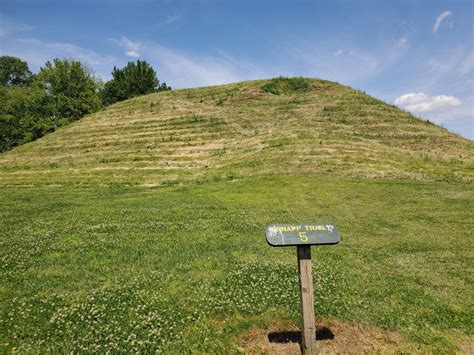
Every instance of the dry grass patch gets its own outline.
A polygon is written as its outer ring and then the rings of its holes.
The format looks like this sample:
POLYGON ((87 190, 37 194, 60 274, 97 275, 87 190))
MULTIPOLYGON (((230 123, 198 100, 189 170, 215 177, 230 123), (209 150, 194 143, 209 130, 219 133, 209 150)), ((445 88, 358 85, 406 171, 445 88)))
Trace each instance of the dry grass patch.
MULTIPOLYGON (((422 351, 418 346, 408 341, 397 333, 374 327, 333 319, 318 321, 314 346, 316 353, 323 354, 391 353, 422 351)), ((297 324, 278 321, 264 329, 258 328, 252 328, 238 338, 237 344, 245 353, 256 354, 300 354, 301 333, 297 324)))

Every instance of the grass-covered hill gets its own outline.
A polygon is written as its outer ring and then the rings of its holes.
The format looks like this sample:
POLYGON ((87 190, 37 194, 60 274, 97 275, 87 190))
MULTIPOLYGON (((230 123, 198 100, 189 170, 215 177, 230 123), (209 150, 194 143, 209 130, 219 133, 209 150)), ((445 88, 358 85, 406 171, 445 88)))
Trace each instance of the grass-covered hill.
POLYGON ((474 143, 353 89, 329 81, 302 79, 275 79, 271 81, 254 81, 220 86, 159 93, 141 97, 119 103, 57 131, 33 143, 25 145, 0 156, 0 185, 105 184, 120 183, 149 186, 166 185, 190 181, 208 181, 277 174, 306 175, 316 174, 361 177, 407 178, 417 180, 456 181, 471 181, 473 177, 474 143))
POLYGON ((119 103, 35 141, 0 155, 0 353, 128 352, 203 353, 281 352, 299 350, 295 344, 274 343, 299 328, 299 300, 295 248, 272 248, 265 242, 265 226, 274 223, 329 221, 338 226, 343 240, 336 246, 312 247, 316 324, 327 327, 321 334, 334 334, 334 339, 317 340, 317 348, 324 352, 407 352, 472 353, 474 344, 473 263, 474 198, 473 179, 474 143, 355 90, 327 81, 303 79, 276 79, 153 94, 119 103))

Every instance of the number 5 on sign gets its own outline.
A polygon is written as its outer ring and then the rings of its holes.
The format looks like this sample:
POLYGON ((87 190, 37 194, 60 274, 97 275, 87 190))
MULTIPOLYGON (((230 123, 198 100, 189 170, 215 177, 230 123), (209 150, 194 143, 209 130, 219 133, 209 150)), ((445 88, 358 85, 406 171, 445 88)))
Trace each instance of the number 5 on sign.
POLYGON ((302 242, 308 242, 308 235, 307 237, 306 232, 299 232, 299 236, 302 242))

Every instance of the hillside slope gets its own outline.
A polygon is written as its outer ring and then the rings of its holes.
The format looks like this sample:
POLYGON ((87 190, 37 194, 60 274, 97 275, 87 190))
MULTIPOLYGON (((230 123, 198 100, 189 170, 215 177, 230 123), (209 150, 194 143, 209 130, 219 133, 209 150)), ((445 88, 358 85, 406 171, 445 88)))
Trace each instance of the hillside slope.
POLYGON ((19 185, 105 184, 122 183, 134 185, 155 186, 179 183, 185 181, 213 181, 259 175, 278 174, 316 174, 367 177, 380 177, 471 182, 473 178, 474 143, 353 89, 332 82, 310 79, 272 80, 274 81, 252 81, 220 86, 164 92, 136 98, 119 103, 85 118, 37 141, 17 148, 0 156, 0 186, 19 185))

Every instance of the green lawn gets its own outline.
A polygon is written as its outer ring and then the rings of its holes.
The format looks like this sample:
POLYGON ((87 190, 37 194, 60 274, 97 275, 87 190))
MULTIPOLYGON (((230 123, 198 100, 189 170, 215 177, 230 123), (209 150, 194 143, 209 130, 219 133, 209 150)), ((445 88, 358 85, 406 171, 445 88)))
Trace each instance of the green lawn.
POLYGON ((393 180, 374 180, 327 177, 281 177, 273 176, 195 185, 155 188, 114 186, 104 187, 3 187, 0 192, 0 352, 9 352, 13 347, 23 352, 120 350, 125 351, 239 351, 235 340, 253 327, 264 328, 278 319, 299 322, 299 303, 295 250, 291 248, 273 248, 267 245, 264 232, 266 224, 326 220, 338 225, 343 239, 339 245, 313 248, 313 265, 316 315, 318 319, 339 319, 382 328, 395 332, 422 350, 455 351, 461 342, 472 341, 474 301, 472 232, 474 228, 474 193, 471 184, 393 180))

